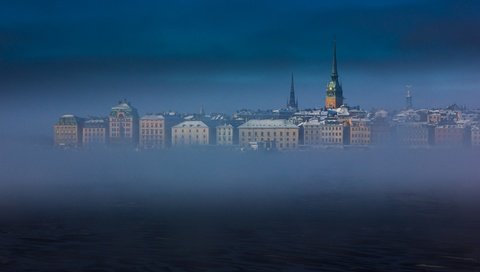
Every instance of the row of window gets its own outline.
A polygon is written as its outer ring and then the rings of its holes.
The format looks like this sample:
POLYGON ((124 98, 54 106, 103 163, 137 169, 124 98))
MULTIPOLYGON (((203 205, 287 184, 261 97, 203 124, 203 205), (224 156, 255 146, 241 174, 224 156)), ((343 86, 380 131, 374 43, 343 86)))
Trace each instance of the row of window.
POLYGON ((105 137, 105 133, 103 132, 84 132, 83 135, 85 137, 105 137))
POLYGON ((159 129, 141 129, 141 134, 145 134, 149 135, 147 134, 157 135, 161 135, 163 134, 163 130, 159 129))
POLYGON ((250 138, 242 137, 242 140, 240 141, 244 142, 249 141, 247 142, 256 141, 272 141, 283 142, 283 141, 290 142, 288 141, 296 142, 296 139, 294 138, 276 138, 278 139, 270 138, 262 138, 264 137, 258 138, 250 138))
MULTIPOLYGON (((174 129, 174 133, 178 133, 179 131, 178 129, 174 129)), ((185 130, 183 129, 181 129, 181 133, 185 133, 185 130)), ((196 129, 195 132, 198 133, 200 132, 199 129, 196 129)), ((192 130, 190 129, 189 128, 188 133, 192 133, 192 130)), ((205 134, 206 130, 206 129, 203 129, 202 133, 203 131, 205 134)))
POLYGON ((314 131, 317 130, 332 130, 339 131, 343 129, 343 127, 339 126, 310 126, 305 126, 305 131, 307 131, 307 129, 314 131))
MULTIPOLYGON (((259 133, 256 130, 254 133, 254 136, 265 136, 266 133, 266 136, 271 136, 271 134, 268 130, 265 134, 263 131, 259 133)), ((281 130, 279 133, 279 136, 283 136, 283 132, 281 130)), ((248 136, 252 136, 252 135, 251 131, 248 131, 248 136)), ((288 131, 284 134, 286 134, 286 136, 290 136, 290 133, 288 131)), ((273 132, 273 135, 274 137, 277 136, 277 132, 273 132)), ((245 131, 242 131, 242 136, 244 136, 246 135, 245 131)), ((297 133, 293 131, 292 134, 292 136, 295 136, 296 134, 297 133)))
POLYGON ((162 128, 163 126, 163 124, 159 123, 143 123, 142 121, 141 126, 143 128, 162 128))

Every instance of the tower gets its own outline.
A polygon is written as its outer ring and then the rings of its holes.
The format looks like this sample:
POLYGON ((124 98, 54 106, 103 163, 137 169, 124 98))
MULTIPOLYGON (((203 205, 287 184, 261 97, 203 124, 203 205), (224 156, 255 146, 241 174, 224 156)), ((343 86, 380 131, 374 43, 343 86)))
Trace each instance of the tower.
POLYGON ((332 70, 331 79, 327 86, 325 104, 325 108, 329 109, 334 108, 339 108, 343 103, 343 98, 344 100, 342 87, 338 79, 337 63, 336 54, 336 41, 334 41, 333 46, 333 53, 332 70))
POLYGON ((298 100, 296 100, 295 96, 294 83, 294 79, 293 74, 292 72, 291 79, 291 83, 290 94, 289 98, 287 102, 287 108, 296 109, 294 110, 298 109, 298 100))
POLYGON ((411 87, 412 86, 408 85, 405 87, 407 88, 406 95, 406 109, 411 109, 413 108, 413 104, 411 91, 411 87))

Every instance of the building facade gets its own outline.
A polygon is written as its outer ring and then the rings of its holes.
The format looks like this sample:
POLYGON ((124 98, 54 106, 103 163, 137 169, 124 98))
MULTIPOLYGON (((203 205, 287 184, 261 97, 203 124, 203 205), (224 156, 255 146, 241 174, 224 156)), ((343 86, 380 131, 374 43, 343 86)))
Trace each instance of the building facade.
POLYGON ((104 145, 107 143, 108 133, 108 121, 105 119, 100 118, 96 119, 90 119, 85 121, 84 123, 82 135, 83 142, 83 146, 87 147, 91 146, 104 145))
POLYGON ((344 145, 344 136, 345 128, 343 124, 335 122, 330 122, 320 121, 316 119, 311 119, 303 124, 304 145, 312 146, 329 145, 344 145))
POLYGON ((420 122, 409 122, 407 123, 398 123, 395 128, 396 141, 400 146, 422 147, 429 146, 430 144, 429 138, 430 138, 431 131, 426 123, 420 122))
POLYGON ((352 145, 370 145, 371 141, 371 132, 369 124, 370 123, 366 120, 354 120, 349 127, 349 144, 352 145))
POLYGON ((117 106, 112 107, 109 118, 109 140, 111 144, 122 144, 133 145, 137 144, 139 131, 138 126, 139 119, 137 110, 133 107, 132 107, 130 103, 125 100, 119 102, 117 106))
POLYGON ((239 131, 239 144, 242 146, 249 146, 251 142, 264 143, 267 149, 277 149, 281 150, 290 149, 294 149, 298 147, 299 128, 294 124, 286 120, 281 119, 273 120, 267 120, 250 120, 238 127, 239 131))
POLYGON ((165 118, 161 115, 147 115, 140 118, 139 133, 139 147, 145 149, 160 149, 165 148, 165 118))
POLYGON ((172 146, 179 146, 202 145, 209 145, 209 128, 204 122, 200 121, 185 121, 181 123, 172 127, 172 146))
POLYGON ((54 126, 54 145, 58 147, 66 148, 73 147, 79 147, 82 142, 82 134, 83 120, 80 118, 73 115, 68 114, 60 117, 58 121, 54 126))
POLYGON ((465 145, 467 136, 465 127, 460 125, 443 125, 435 127, 434 142, 436 146, 453 146, 457 147, 465 145))
POLYGON ((225 124, 216 127, 216 141, 217 145, 223 146, 228 145, 233 145, 234 143, 234 134, 235 130, 233 126, 230 124, 225 124))

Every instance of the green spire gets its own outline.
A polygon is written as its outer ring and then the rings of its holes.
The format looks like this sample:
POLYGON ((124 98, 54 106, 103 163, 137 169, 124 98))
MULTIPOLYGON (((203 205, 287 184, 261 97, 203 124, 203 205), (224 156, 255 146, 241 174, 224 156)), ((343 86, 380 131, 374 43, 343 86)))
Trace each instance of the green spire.
POLYGON ((332 71, 332 75, 331 75, 334 80, 338 78, 337 67, 336 50, 336 39, 334 39, 333 46, 333 54, 332 71))

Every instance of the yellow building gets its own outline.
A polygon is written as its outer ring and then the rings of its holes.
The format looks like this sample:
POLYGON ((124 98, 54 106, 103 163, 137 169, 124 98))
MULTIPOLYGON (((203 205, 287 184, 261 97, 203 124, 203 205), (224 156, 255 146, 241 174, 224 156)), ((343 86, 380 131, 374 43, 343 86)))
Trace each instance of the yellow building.
POLYGON ((82 127, 83 123, 82 119, 77 117, 73 115, 68 114, 60 117, 58 121, 54 126, 54 145, 58 147, 68 148, 69 147, 77 147, 81 145, 82 139, 82 127))
POLYGON ((243 124, 238 127, 239 131, 239 141, 241 146, 248 146, 252 143, 265 143, 266 148, 274 148, 282 150, 287 149, 294 149, 298 147, 299 130, 298 126, 286 120, 269 120, 250 120, 244 124, 243 124))
POLYGON ((371 132, 368 120, 352 120, 349 129, 349 144, 352 145, 369 145, 371 141, 371 132))
POLYGON ((311 119, 303 124, 304 130, 304 144, 309 146, 330 145, 344 145, 344 125, 340 123, 334 122, 330 122, 320 121, 316 119, 311 119))
POLYGON ((108 124, 107 120, 103 119, 90 119, 85 121, 82 132, 83 147, 84 146, 101 145, 106 144, 108 132, 108 124))
POLYGON ((140 118, 139 146, 140 148, 149 149, 157 149, 165 147, 165 118, 161 115, 147 115, 140 118))
POLYGON ((200 145, 209 145, 209 128, 204 122, 200 121, 185 121, 172 127, 172 146, 177 146, 200 145))
POLYGON ((112 107, 109 118, 109 139, 111 144, 136 144, 138 140, 138 114, 136 109, 130 105, 130 103, 125 100, 119 102, 117 106, 112 107))

